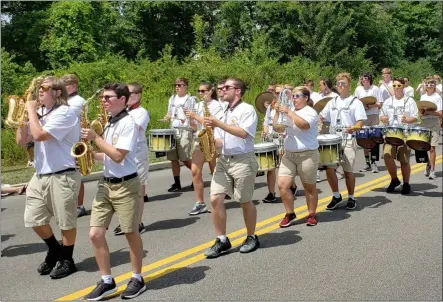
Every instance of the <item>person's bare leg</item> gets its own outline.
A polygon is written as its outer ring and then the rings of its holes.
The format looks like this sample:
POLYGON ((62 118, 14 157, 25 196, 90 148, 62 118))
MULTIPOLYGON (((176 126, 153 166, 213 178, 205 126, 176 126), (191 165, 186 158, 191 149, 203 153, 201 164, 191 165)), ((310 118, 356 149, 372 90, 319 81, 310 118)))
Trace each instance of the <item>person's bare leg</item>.
POLYGON ((226 235, 226 228, 227 216, 225 207, 224 203, 225 195, 227 194, 215 194, 210 196, 211 208, 211 215, 215 229, 215 232, 217 236, 222 235, 226 235))
POLYGON ((247 231, 247 235, 254 235, 255 233, 257 218, 257 212, 256 207, 252 201, 248 201, 248 202, 241 203, 241 208, 242 206, 244 220, 247 231))
POLYGON ((100 275, 111 275, 111 267, 109 250, 105 236, 106 231, 106 227, 91 227, 89 236, 93 246, 95 257, 99 270, 100 275))

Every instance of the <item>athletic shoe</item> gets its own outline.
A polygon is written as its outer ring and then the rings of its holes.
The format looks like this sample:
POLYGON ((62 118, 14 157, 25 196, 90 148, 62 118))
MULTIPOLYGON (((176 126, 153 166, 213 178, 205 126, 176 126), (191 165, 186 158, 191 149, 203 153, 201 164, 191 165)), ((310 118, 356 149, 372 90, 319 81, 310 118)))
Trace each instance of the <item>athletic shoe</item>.
POLYGON ((330 210, 334 210, 337 206, 342 200, 342 197, 341 194, 339 198, 336 198, 333 196, 330 203, 327 205, 326 209, 330 210))
POLYGON ((249 253, 254 251, 258 249, 260 245, 257 235, 253 235, 255 236, 247 236, 245 240, 240 248, 240 253, 249 253))
POLYGON ((435 171, 431 171, 429 175, 429 179, 434 180, 432 179, 436 179, 436 176, 435 171))
POLYGON ((50 274, 51 279, 60 279, 68 276, 76 272, 77 270, 76 266, 72 260, 60 260, 53 269, 50 274))
POLYGON ((364 167, 359 171, 362 172, 366 172, 371 171, 371 166, 369 162, 366 162, 364 167))
POLYGON ((146 290, 146 285, 142 277, 142 281, 141 281, 134 277, 132 277, 127 286, 124 292, 122 293, 121 298, 124 299, 130 299, 134 298, 138 296, 146 290))
POLYGON ((317 225, 318 222, 315 214, 313 213, 312 213, 308 215, 307 222, 307 226, 313 226, 317 225))
POLYGON ((276 201, 275 193, 273 193, 269 192, 267 196, 262 200, 265 203, 271 203, 276 201))
POLYGON ((89 294, 84 297, 85 300, 94 301, 99 301, 106 297, 107 296, 112 294, 116 292, 117 291, 117 287, 114 279, 112 279, 112 283, 110 284, 105 283, 102 279, 97 283, 97 285, 89 294))
POLYGON ((175 192, 182 189, 181 185, 178 185, 174 183, 170 188, 169 190, 168 188, 168 192, 175 192))
POLYGON ((356 208, 357 205, 355 199, 353 199, 349 198, 347 203, 346 207, 348 210, 352 210, 356 208))
POLYGON ((288 227, 293 224, 296 220, 296 214, 294 213, 286 213, 279 226, 282 228, 284 228, 288 227))
POLYGON ((194 206, 188 214, 192 216, 193 215, 197 215, 199 214, 208 212, 208 210, 206 204, 202 204, 198 202, 196 202, 194 206))
POLYGON ((401 192, 402 195, 406 195, 411 193, 411 187, 409 183, 403 183, 403 186, 401 192))
POLYGON ((379 170, 377 165, 375 162, 371 164, 372 172, 373 173, 379 173, 379 170))
POLYGON ((394 192, 396 187, 398 187, 401 183, 398 178, 393 178, 395 179, 391 179, 390 185, 388 187, 386 191, 388 193, 392 193, 394 192))
POLYGON ((205 252, 205 256, 208 258, 215 258, 219 256, 223 253, 229 250, 232 246, 228 237, 225 242, 222 241, 218 238, 217 238, 213 246, 206 250, 205 252))

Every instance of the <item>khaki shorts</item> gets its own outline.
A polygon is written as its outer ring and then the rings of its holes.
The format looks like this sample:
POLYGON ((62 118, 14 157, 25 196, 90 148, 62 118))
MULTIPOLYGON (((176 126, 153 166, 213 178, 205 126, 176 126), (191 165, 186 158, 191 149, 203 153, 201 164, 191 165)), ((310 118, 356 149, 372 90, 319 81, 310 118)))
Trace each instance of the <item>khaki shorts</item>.
POLYGON ((383 152, 384 156, 389 155, 394 159, 395 159, 401 163, 406 164, 410 163, 409 162, 410 155, 411 149, 404 143, 403 145, 399 146, 395 146, 388 144, 384 144, 383 148, 383 152))
POLYGON ((25 227, 34 227, 48 225, 52 217, 54 217, 58 226, 62 230, 70 230, 77 227, 77 202, 81 180, 81 174, 77 171, 73 171, 60 174, 56 174, 48 176, 39 176, 35 173, 27 186, 26 195, 26 200, 24 216, 25 227))
POLYGON ((368 115, 366 120, 364 121, 364 125, 367 126, 374 126, 379 125, 379 115, 377 114, 373 114, 375 115, 368 115))
POLYGON ((357 148, 357 146, 355 138, 351 138, 353 139, 348 139, 345 147, 344 148, 342 158, 340 165, 342 166, 344 172, 351 172, 352 174, 354 167, 357 148))
POLYGON ((318 150, 312 150, 300 152, 290 152, 285 150, 279 169, 278 174, 279 178, 281 176, 294 178, 295 176, 299 175, 302 183, 309 184, 316 184, 316 179, 317 171, 320 160, 320 155, 318 150))
POLYGON ((434 147, 438 146, 439 142, 440 128, 439 122, 440 124, 440 122, 438 118, 432 118, 428 119, 423 119, 420 125, 419 126, 430 129, 432 131, 431 146, 435 146, 434 147))
POLYGON ((241 203, 252 201, 255 184, 255 180, 258 169, 258 163, 253 153, 230 156, 221 155, 217 160, 215 169, 211 184, 210 195, 221 194, 227 194, 233 198, 233 200, 237 200, 241 203))
POLYGON ((140 197, 140 180, 138 176, 132 179, 118 183, 110 183, 103 180, 104 179, 99 180, 97 193, 92 205, 90 225, 92 227, 104 227, 108 228, 114 212, 118 215, 118 218, 121 229, 124 233, 130 233, 138 230, 139 203, 140 197))
POLYGON ((149 161, 147 157, 142 159, 140 156, 136 156, 135 160, 137 167, 137 172, 139 176, 140 182, 142 185, 146 185, 146 184, 148 180, 149 165, 149 161))
POLYGON ((192 131, 184 130, 180 130, 178 135, 177 133, 176 138, 176 147, 174 150, 167 152, 167 159, 173 161, 171 160, 189 161, 191 157, 191 154, 193 135, 192 131))

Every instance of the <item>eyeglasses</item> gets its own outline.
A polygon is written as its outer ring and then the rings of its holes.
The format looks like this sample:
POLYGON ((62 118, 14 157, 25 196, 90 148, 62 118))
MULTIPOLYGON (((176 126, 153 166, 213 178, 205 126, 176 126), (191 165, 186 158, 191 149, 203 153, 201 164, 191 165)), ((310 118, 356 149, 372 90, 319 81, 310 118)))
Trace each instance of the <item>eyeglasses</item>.
POLYGON ((227 85, 226 85, 221 89, 225 90, 236 89, 240 89, 238 88, 233 86, 227 85))
POLYGON ((268 92, 275 92, 275 89, 268 89, 268 92))
POLYGON ((362 81, 363 80, 369 81, 369 78, 367 77, 362 77, 362 81))
POLYGON ((346 83, 347 82, 341 81, 340 81, 336 83, 336 86, 339 87, 343 87, 347 86, 346 83))
POLYGON ((219 91, 223 90, 223 87, 217 87, 218 92, 219 91))
POLYGON ((405 86, 402 84, 395 84, 394 83, 393 88, 402 88, 405 86))
POLYGON ((204 93, 208 91, 209 90, 197 90, 199 94, 200 93, 204 93))
POLYGON ((100 97, 103 101, 103 99, 108 102, 110 101, 110 98, 115 97, 117 97, 117 95, 101 95, 100 97))
POLYGON ((299 98, 306 97, 306 95, 302 94, 296 94, 292 95, 296 98, 299 98))
POLYGON ((187 86, 185 84, 175 84, 175 87, 180 87, 187 86))
POLYGON ((38 88, 41 89, 45 92, 46 92, 50 89, 52 89, 52 86, 46 85, 42 85, 38 88))

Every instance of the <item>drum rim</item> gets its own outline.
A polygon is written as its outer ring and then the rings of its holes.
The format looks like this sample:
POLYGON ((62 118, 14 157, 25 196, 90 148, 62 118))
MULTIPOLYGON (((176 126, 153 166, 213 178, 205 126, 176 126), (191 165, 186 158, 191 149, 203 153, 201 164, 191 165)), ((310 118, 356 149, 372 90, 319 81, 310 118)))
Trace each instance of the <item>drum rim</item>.
POLYGON ((272 142, 259 142, 261 143, 254 144, 254 152, 257 153, 262 152, 266 152, 277 151, 278 147, 278 145, 272 142), (265 145, 267 146, 262 146, 265 145), (258 150, 257 148, 258 146, 258 150))
POLYGON ((167 134, 167 135, 171 134, 175 134, 175 130, 173 129, 151 129, 150 132, 152 134, 167 134), (165 133, 160 133, 163 132, 165 133))

